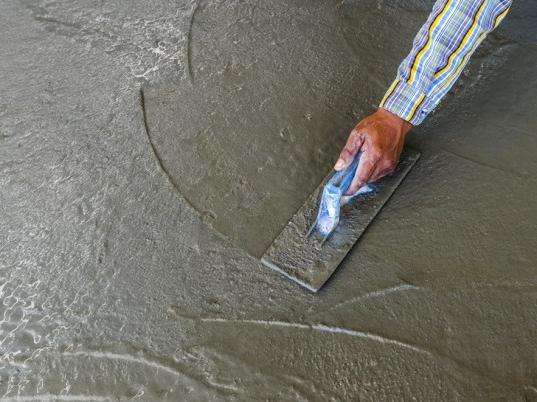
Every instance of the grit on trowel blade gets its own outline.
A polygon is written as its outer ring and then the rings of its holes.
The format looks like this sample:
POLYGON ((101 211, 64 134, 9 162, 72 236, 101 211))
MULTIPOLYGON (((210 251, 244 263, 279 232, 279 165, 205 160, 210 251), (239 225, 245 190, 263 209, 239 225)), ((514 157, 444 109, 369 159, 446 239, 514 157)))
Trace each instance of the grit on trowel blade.
POLYGON ((309 229, 316 217, 319 199, 324 185, 331 175, 327 176, 297 212, 265 252, 261 259, 263 264, 279 272, 308 289, 314 292, 318 291, 335 271, 341 262, 399 185, 421 155, 417 151, 406 148, 395 171, 375 184, 377 191, 372 197, 357 201, 342 207, 340 224, 321 247, 317 239, 306 236, 309 229))

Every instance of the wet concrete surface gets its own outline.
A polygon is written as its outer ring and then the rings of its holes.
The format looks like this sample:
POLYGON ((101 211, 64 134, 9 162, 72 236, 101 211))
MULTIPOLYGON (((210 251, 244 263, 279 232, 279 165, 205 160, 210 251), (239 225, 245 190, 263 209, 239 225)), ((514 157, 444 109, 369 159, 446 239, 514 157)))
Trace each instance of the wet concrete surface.
MULTIPOLYGON (((252 65, 252 76, 243 77, 246 90, 255 93, 256 63, 273 63, 275 97, 296 72, 284 61, 293 56, 300 67, 315 59, 303 77, 326 71, 325 87, 310 86, 318 100, 304 120, 315 146, 324 151, 285 163, 304 169, 300 189, 314 188, 327 171, 349 128, 380 98, 431 6, 431 1, 292 1, 286 10, 282 2, 60 1, 2 1, 0 60, 0 316, 0 394, 3 400, 413 400, 537 401, 537 285, 536 210, 537 52, 536 7, 533 1, 518 1, 502 27, 484 43, 469 68, 439 111, 411 135, 410 144, 422 152, 420 161, 323 290, 314 296, 270 271, 242 247, 222 236, 191 198, 198 194, 181 172, 210 170, 204 158, 192 160, 194 166, 170 165, 151 133, 152 123, 178 127, 168 140, 171 147, 192 123, 181 113, 155 119, 161 109, 152 109, 141 95, 153 90, 155 102, 178 98, 177 89, 192 85, 211 91, 229 54, 229 69, 252 65), (288 41, 279 45, 295 52, 271 53, 265 60, 240 56, 240 41, 236 51, 223 52, 241 29, 261 28, 260 36, 289 20, 288 41), (325 124, 321 114, 332 104, 337 113, 325 124), (331 126, 336 140, 327 142, 331 126), (219 43, 209 34, 221 33, 219 43)), ((284 93, 281 115, 269 114, 261 133, 279 135, 301 130, 289 91, 284 93)), ((267 158, 271 143, 253 136, 239 156, 267 158)), ((291 154, 308 142, 298 137, 295 144, 275 145, 291 154)), ((218 197, 223 190, 204 187, 200 202, 218 197)), ((184 99, 183 112, 205 97, 193 93, 184 99)), ((229 151, 241 150, 242 143, 227 147, 228 136, 215 143, 229 151)), ((223 115, 241 100, 238 96, 221 105, 223 115)), ((298 207, 308 195, 296 191, 292 199, 298 207)), ((178 165, 192 148, 177 149, 178 165)), ((237 168, 250 182, 252 173, 237 163, 237 168)), ((275 114, 278 100, 266 103, 275 114)), ((300 113, 307 105, 297 98, 300 113)), ((237 176, 221 174, 224 181, 237 176)))
POLYGON ((332 167, 333 161, 358 117, 371 108, 382 89, 381 78, 393 74, 393 67, 371 68, 372 55, 379 56, 379 41, 391 43, 398 17, 392 13, 386 13, 379 30, 378 11, 321 1, 312 7, 303 1, 280 1, 261 7, 256 3, 202 3, 193 9, 187 51, 187 78, 183 80, 172 79, 142 86, 148 134, 163 168, 182 195, 213 227, 254 256, 260 257, 289 220, 332 167), (378 41, 371 41, 371 31, 380 32, 378 41))

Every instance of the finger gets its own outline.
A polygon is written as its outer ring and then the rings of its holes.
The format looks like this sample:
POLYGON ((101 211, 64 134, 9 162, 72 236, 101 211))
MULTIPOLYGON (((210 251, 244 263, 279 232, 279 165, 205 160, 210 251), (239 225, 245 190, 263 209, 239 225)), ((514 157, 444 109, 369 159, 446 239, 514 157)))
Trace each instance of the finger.
POLYGON ((369 179, 369 182, 374 182, 392 173, 395 169, 397 165, 397 163, 393 163, 389 161, 378 162, 372 174, 369 179))
POLYGON ((370 178, 373 173, 375 169, 375 161, 371 158, 365 153, 362 156, 359 164, 354 178, 345 195, 351 195, 355 193, 362 187, 369 182, 370 178))
POLYGON ((355 129, 353 129, 350 134, 345 146, 341 152, 337 161, 334 168, 337 171, 344 169, 350 165, 354 159, 355 156, 360 149, 363 143, 363 136, 355 129))
POLYGON ((373 171, 369 179, 368 183, 371 183, 376 181, 391 173, 393 170, 390 168, 383 167, 381 166, 377 166, 373 171))

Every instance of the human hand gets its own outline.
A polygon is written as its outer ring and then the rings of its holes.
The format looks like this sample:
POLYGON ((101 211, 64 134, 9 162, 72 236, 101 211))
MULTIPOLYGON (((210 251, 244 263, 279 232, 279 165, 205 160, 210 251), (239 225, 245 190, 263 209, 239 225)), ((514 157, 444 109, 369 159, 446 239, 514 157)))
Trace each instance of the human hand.
POLYGON ((355 193, 364 185, 375 181, 392 172, 396 167, 403 149, 406 137, 413 125, 398 116, 380 107, 379 110, 360 121, 351 132, 345 146, 341 152, 339 158, 334 167, 338 171, 343 169, 350 165, 358 152, 362 150, 362 155, 354 178, 346 194, 351 195, 355 193))

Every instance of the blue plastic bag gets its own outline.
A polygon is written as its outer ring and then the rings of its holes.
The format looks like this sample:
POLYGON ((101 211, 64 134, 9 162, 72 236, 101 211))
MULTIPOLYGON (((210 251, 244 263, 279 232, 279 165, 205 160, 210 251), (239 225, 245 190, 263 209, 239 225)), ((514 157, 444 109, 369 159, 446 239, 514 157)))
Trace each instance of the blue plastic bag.
POLYGON ((323 189, 316 221, 308 232, 308 237, 317 230, 322 237, 326 238, 334 231, 338 224, 340 219, 340 210, 342 206, 350 202, 355 198, 359 198, 377 191, 373 185, 368 184, 360 188, 357 192, 350 196, 344 196, 350 186, 355 175, 362 153, 357 154, 354 160, 346 169, 336 172, 329 180, 323 189))

